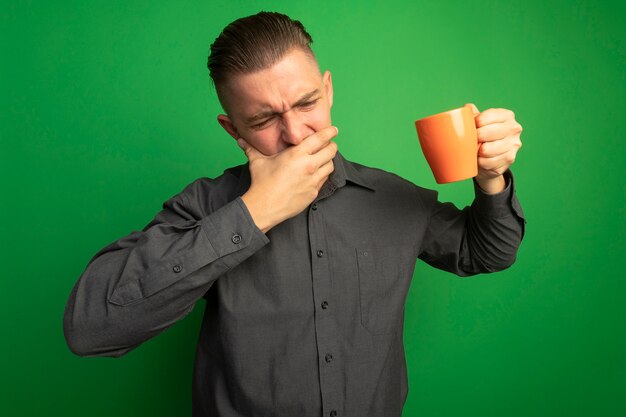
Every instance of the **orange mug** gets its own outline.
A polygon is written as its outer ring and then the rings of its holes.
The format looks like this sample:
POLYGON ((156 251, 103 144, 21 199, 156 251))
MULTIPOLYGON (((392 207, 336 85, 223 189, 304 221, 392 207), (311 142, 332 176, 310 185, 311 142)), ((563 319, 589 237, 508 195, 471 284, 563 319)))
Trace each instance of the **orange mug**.
POLYGON ((463 107, 440 113, 418 120, 415 123, 420 144, 425 157, 434 175, 436 182, 440 184, 458 181, 475 177, 478 171, 477 162, 478 145, 476 128, 471 106, 463 107))

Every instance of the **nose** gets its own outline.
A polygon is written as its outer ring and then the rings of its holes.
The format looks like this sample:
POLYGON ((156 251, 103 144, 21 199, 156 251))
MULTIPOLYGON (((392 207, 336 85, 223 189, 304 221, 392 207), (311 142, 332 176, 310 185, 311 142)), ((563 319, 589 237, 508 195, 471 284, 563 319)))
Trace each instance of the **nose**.
POLYGON ((302 118, 295 112, 292 109, 282 114, 282 126, 281 139, 285 142, 291 145, 298 145, 305 138, 315 132, 310 128, 309 128, 302 118))

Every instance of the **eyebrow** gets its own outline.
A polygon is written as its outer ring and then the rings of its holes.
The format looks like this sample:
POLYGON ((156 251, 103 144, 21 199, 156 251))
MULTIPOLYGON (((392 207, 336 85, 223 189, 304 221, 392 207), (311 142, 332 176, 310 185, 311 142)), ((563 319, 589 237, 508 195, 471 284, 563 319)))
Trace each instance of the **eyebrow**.
MULTIPOLYGON (((284 112, 276 112, 272 110, 265 110, 255 114, 245 121, 249 124, 268 117, 275 115, 281 114, 284 112)), ((292 107, 296 107, 303 104, 307 102, 320 93, 319 88, 314 90, 303 95, 297 102, 292 105, 292 107)))

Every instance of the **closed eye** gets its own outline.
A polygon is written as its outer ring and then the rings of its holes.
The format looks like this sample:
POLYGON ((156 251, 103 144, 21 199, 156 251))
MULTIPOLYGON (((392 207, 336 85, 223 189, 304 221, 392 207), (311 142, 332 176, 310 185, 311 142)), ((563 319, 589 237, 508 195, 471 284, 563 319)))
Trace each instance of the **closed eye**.
MULTIPOLYGON (((318 98, 312 100, 297 104, 298 109, 302 111, 309 111, 313 109, 319 100, 318 98)), ((276 117, 270 117, 262 121, 251 126, 254 129, 262 129, 268 126, 276 117)))
POLYGON ((274 118, 269 118, 259 123, 252 125, 252 128, 257 129, 261 129, 269 125, 269 121, 270 123, 273 119, 274 118))
POLYGON ((313 108, 316 103, 317 103, 318 99, 316 99, 314 100, 299 104, 298 107, 303 110, 305 110, 313 108))

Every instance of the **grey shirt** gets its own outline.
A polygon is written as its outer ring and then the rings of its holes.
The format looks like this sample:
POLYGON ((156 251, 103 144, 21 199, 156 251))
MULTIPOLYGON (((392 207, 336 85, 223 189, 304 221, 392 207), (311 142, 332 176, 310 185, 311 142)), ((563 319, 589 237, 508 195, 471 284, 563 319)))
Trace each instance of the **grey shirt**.
POLYGON ((392 173, 350 162, 338 152, 334 159, 335 169, 315 200, 306 210, 269 230, 266 234, 256 227, 241 197, 251 185, 247 164, 228 169, 216 179, 199 178, 163 204, 163 208, 147 226, 107 245, 92 258, 70 294, 64 317, 64 333, 71 351, 82 356, 122 356, 189 314, 198 300, 205 299, 205 310, 196 353, 193 386, 193 416, 312 416, 400 416, 408 388, 403 339, 404 303, 418 257, 433 266, 463 276, 501 270, 513 264, 526 223, 514 191, 513 175, 506 171, 507 189, 496 195, 486 195, 475 185, 475 200, 461 211, 451 204, 438 202, 436 191, 424 189, 392 173))

